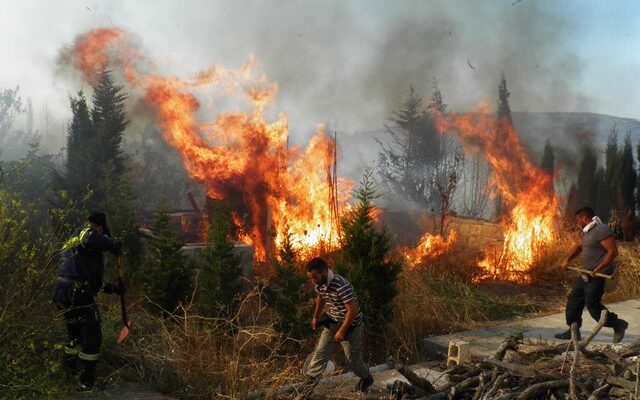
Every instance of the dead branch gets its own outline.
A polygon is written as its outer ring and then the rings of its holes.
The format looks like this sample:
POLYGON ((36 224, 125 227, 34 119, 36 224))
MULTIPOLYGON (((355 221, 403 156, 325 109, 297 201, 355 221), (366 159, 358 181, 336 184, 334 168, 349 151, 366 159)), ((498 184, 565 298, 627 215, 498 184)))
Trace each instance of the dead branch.
POLYGON ((597 389, 592 393, 588 399, 589 400, 597 400, 605 398, 608 394, 611 389, 612 385, 606 384, 601 387, 597 389))
POLYGON ((602 328, 605 324, 607 320, 608 316, 608 312, 605 308, 605 310, 602 310, 601 315, 598 322, 596 326, 587 338, 583 340, 580 344, 580 348, 583 349, 587 346, 602 328))
POLYGON ((419 376, 404 365, 402 365, 396 370, 401 374, 411 383, 411 385, 415 386, 423 390, 427 394, 431 394, 436 392, 435 387, 427 380, 419 376))
POLYGON ((580 354, 578 340, 577 338, 578 334, 578 325, 575 321, 571 326, 571 342, 573 343, 574 351, 574 356, 572 365, 570 370, 569 387, 569 395, 572 400, 578 400, 578 397, 576 393, 576 376, 577 362, 579 354, 580 354))
POLYGON ((502 361, 508 349, 509 350, 517 350, 518 345, 522 343, 523 339, 523 333, 522 332, 515 334, 511 335, 506 339, 502 343, 496 352, 492 355, 491 359, 496 360, 502 361))
POLYGON ((554 390, 564 388, 568 386, 569 384, 567 380, 555 380, 553 381, 548 381, 536 384, 529 387, 522 392, 517 398, 517 400, 526 400, 542 398, 538 396, 550 390, 554 390))
POLYGON ((613 376, 609 376, 606 380, 607 383, 613 386, 619 387, 629 391, 630 392, 634 392, 635 388, 635 384, 632 382, 628 380, 621 377, 613 376))

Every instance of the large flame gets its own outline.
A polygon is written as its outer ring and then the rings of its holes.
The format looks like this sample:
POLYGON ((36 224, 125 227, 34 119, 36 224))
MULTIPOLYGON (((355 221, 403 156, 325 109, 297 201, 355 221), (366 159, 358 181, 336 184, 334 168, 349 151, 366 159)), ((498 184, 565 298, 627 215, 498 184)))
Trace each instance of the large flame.
POLYGON ((151 62, 129 40, 126 32, 119 29, 96 29, 79 36, 67 57, 67 61, 80 71, 88 82, 94 82, 97 75, 107 64, 121 73, 130 89, 141 90, 145 102, 157 109, 157 121, 162 130, 164 139, 181 153, 184 164, 190 176, 204 184, 210 198, 226 200, 236 210, 233 216, 235 221, 246 221, 250 227, 243 236, 244 240, 254 245, 258 259, 264 259, 271 243, 280 244, 288 234, 294 247, 307 248, 322 242, 330 246, 337 245, 336 222, 337 205, 347 202, 348 195, 338 194, 337 185, 342 187, 342 193, 350 193, 350 182, 344 181, 339 185, 333 167, 336 143, 319 128, 306 149, 288 146, 288 121, 283 113, 274 122, 266 122, 264 114, 265 107, 273 103, 277 90, 277 85, 268 81, 264 74, 256 72, 256 62, 252 56, 240 70, 231 70, 215 65, 199 73, 191 80, 157 74, 151 62), (220 112, 208 123, 199 122, 196 114, 201 107, 196 92, 203 89, 214 90, 222 97, 241 93, 243 101, 251 105, 251 111, 220 112))
POLYGON ((496 186, 506 204, 511 208, 510 214, 503 220, 505 234, 502 251, 494 255, 489 254, 478 264, 486 272, 480 279, 488 278, 509 280, 524 283, 530 282, 531 278, 528 273, 535 264, 544 247, 552 243, 556 237, 555 223, 559 214, 559 200, 551 190, 553 177, 534 164, 521 144, 518 133, 506 119, 498 119, 490 113, 489 107, 485 104, 474 112, 461 115, 452 114, 437 118, 437 125, 440 132, 457 131, 463 145, 467 151, 482 153, 490 166, 492 183, 496 186))
POLYGON ((419 239, 418 244, 415 248, 406 248, 401 250, 407 264, 412 267, 415 268, 439 257, 443 255, 451 248, 457 239, 457 235, 456 231, 451 231, 446 239, 440 235, 435 235, 427 232, 419 239))

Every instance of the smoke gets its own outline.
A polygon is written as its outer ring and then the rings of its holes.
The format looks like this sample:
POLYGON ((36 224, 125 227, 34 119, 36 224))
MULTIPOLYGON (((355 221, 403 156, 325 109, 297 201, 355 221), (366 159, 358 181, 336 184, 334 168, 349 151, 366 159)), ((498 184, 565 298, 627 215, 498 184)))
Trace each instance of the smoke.
MULTIPOLYGON (((242 65, 249 54, 254 54, 270 80, 278 83, 279 93, 271 113, 285 112, 289 117, 293 143, 303 143, 313 134, 318 123, 326 123, 329 129, 347 133, 378 129, 406 95, 409 86, 414 86, 420 95, 428 97, 432 77, 438 79, 446 101, 452 110, 463 111, 471 109, 484 99, 494 105, 501 71, 505 73, 511 93, 511 109, 533 111, 562 110, 580 111, 589 104, 581 88, 581 58, 571 50, 575 26, 563 17, 562 7, 551 7, 536 1, 496 2, 405 1, 397 4, 384 1, 348 2, 333 0, 318 2, 279 0, 265 2, 192 0, 188 2, 157 2, 152 6, 142 2, 116 2, 82 6, 64 5, 58 13, 54 7, 43 6, 38 11, 54 24, 51 47, 58 49, 74 35, 98 26, 122 27, 140 38, 146 52, 153 55, 161 72, 187 77, 215 62, 234 69, 242 65)), ((64 89, 55 94, 54 111, 63 110, 69 93, 74 93, 82 84, 52 65, 44 63, 48 76, 57 71, 56 80, 65 82, 64 89)), ((219 103, 203 101, 202 115, 215 115, 219 103)), ((34 96, 36 104, 44 103, 34 96)), ((45 43, 50 38, 42 34, 45 43)))

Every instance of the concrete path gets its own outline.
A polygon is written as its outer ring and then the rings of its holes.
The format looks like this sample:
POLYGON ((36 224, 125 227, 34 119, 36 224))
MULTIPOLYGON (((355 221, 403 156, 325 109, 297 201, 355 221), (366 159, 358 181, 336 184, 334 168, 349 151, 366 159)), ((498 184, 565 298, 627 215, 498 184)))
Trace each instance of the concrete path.
POLYGON ((128 400, 174 400, 176 399, 153 391, 137 383, 129 382, 122 382, 113 385, 109 385, 102 390, 95 390, 90 392, 69 394, 68 399, 72 400, 91 399, 128 400))
MULTIPOLYGON (((492 354, 499 346, 503 339, 512 334, 522 332, 526 340, 536 341, 560 342, 552 336, 567 329, 564 312, 535 318, 523 318, 507 324, 485 329, 471 330, 445 335, 426 338, 423 343, 423 348, 426 355, 434 356, 438 353, 447 352, 448 344, 451 340, 462 340, 470 343, 472 354, 478 356, 487 356, 492 354)), ((622 343, 628 343, 640 337, 640 299, 636 299, 607 305, 609 310, 630 323, 622 343)), ((591 343, 596 344, 612 344, 613 330, 609 328, 603 328, 591 343)), ((583 339, 597 325, 585 309, 583 316, 583 324, 581 331, 583 339)))

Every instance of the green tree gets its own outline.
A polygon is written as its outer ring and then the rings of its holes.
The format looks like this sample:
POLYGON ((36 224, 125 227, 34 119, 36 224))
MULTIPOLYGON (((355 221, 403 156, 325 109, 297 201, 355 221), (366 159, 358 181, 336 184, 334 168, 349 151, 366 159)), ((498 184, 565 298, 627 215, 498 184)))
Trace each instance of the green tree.
POLYGON ((593 193, 594 201, 591 203, 596 215, 600 216, 603 221, 608 221, 612 213, 612 209, 609 200, 610 186, 607 181, 605 168, 599 167, 594 176, 594 184, 593 193))
POLYGON ((294 337, 302 337, 307 328, 311 310, 307 305, 310 296, 308 292, 304 290, 304 285, 307 279, 297 261, 297 256, 291 240, 291 235, 286 235, 282 245, 278 251, 278 259, 274 261, 276 274, 264 291, 266 302, 279 313, 277 327, 279 331, 294 337))
MULTIPOLYGON (((87 198, 87 193, 91 194, 84 206, 88 209, 100 210, 107 214, 112 234, 118 239, 122 239, 126 263, 132 270, 134 276, 140 276, 135 270, 140 264, 141 245, 135 215, 135 194, 129 170, 125 165, 125 159, 121 151, 121 143, 127 123, 125 115, 125 95, 122 87, 115 84, 108 70, 102 70, 93 89, 93 108, 89 107, 83 92, 79 91, 76 97, 70 99, 73 116, 68 128, 66 162, 64 175, 55 180, 58 191, 63 190, 75 201, 87 198)), ((75 223, 82 224, 82 218, 75 223)))
POLYGON ((567 196, 567 199, 565 211, 565 220, 569 222, 574 222, 574 215, 575 211, 579 208, 578 195, 578 190, 577 186, 574 182, 571 186, 567 196))
POLYGON ((555 160, 553 148, 550 139, 546 139, 540 166, 542 169, 548 172, 553 176, 555 169, 555 160))
MULTIPOLYGON (((505 75, 502 72, 498 90, 497 112, 498 126, 498 134, 503 136, 507 134, 504 131, 512 128, 513 124, 510 105, 509 102, 509 98, 511 94, 508 89, 505 75)), ((500 193, 497 193, 495 200, 495 215, 498 219, 508 212, 505 202, 500 193)))
POLYGON ((637 174, 634 165, 633 151, 631 141, 630 135, 626 135, 624 145, 621 153, 620 170, 620 189, 625 215, 629 210, 631 215, 635 215, 636 201, 634 194, 637 178, 637 174))
POLYGON ((184 244, 181 239, 177 230, 170 225, 170 219, 166 209, 160 208, 155 213, 153 227, 154 236, 149 238, 143 270, 143 293, 149 300, 148 308, 160 314, 173 313, 180 304, 184 304, 191 292, 192 286, 191 282, 192 276, 187 257, 180 251, 184 244))
POLYGON ((598 167, 597 158, 594 150, 589 145, 582 148, 582 158, 578 172, 577 185, 577 202, 580 206, 589 205, 595 208, 596 198, 596 182, 595 177, 598 167))
MULTIPOLYGON (((636 189, 636 204, 640 211, 640 179, 637 179, 636 182, 637 182, 636 189)), ((638 162, 640 166, 640 143, 639 143, 636 148, 638 162)))
MULTIPOLYGON (((432 170, 439 145, 438 146, 439 136, 429 115, 423 108, 422 100, 411 86, 407 98, 389 119, 393 123, 393 127, 385 126, 391 137, 391 144, 384 144, 379 141, 381 149, 378 155, 378 171, 385 186, 400 197, 425 208, 429 207, 433 201, 432 170)), ((436 87, 438 95, 431 105, 435 107, 445 107, 440 91, 436 87)))
POLYGON ((497 115, 497 119, 506 119, 509 125, 513 125, 510 106, 509 102, 509 98, 511 94, 508 89, 505 75, 502 72, 498 90, 497 115))
POLYGON ((123 91, 123 87, 115 84, 111 76, 111 71, 105 69, 101 71, 93 88, 93 107, 91 111, 91 117, 94 129, 96 133, 97 144, 99 151, 93 152, 94 160, 101 164, 111 162, 115 168, 115 173, 119 175, 124 172, 124 160, 121 149, 121 144, 124 130, 128 124, 125 111, 126 110, 125 103, 127 96, 123 91))
POLYGON ((95 146, 96 140, 94 131, 90 116, 90 111, 84 93, 81 89, 74 97, 70 97, 70 103, 72 114, 72 119, 67 130, 67 142, 66 153, 65 172, 61 185, 69 194, 74 199, 80 199, 97 184, 99 177, 101 177, 99 165, 93 165, 93 152, 92 150, 95 146))
POLYGON ((201 314, 207 316, 223 316, 229 318, 233 316, 239 305, 239 297, 243 290, 241 260, 234 250, 234 244, 232 240, 232 228, 231 215, 227 206, 220 201, 211 201, 208 205, 210 220, 210 227, 208 231, 207 245, 199 263, 201 271, 198 281, 198 307, 201 314))
POLYGON ((602 218, 607 220, 611 210, 617 210, 621 196, 621 161, 620 152, 618 148, 618 135, 617 128, 614 124, 610 131, 605 152, 605 174, 604 178, 606 183, 605 189, 598 193, 599 198, 598 201, 602 202, 603 206, 607 211, 606 215, 602 215, 602 218))
POLYGON ((353 285, 359 299, 371 335, 378 338, 385 323, 389 321, 392 315, 392 302, 397 293, 396 282, 401 269, 401 264, 392 259, 389 253, 391 249, 390 236, 386 228, 378 228, 374 219, 375 207, 373 201, 378 197, 375 186, 372 180, 372 169, 366 168, 359 187, 353 194, 358 203, 341 219, 342 237, 342 256, 337 265, 338 272, 349 280, 353 285))

